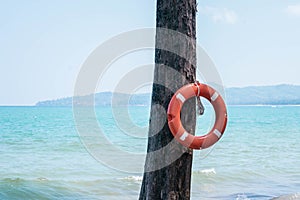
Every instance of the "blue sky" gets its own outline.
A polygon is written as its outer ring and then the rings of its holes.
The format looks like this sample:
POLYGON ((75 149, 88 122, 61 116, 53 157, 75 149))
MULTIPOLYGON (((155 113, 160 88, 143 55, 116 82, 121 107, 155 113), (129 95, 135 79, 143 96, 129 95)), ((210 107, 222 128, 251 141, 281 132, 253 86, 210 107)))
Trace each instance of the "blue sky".
MULTIPOLYGON (((134 29, 155 26, 155 1, 138 0, 122 1, 99 1, 95 0, 81 1, 64 0, 42 1, 33 0, 23 1, 0 1, 0 88, 1 94, 0 105, 32 105, 41 100, 72 96, 76 78, 82 64, 90 53, 100 44, 115 35, 134 29)), ((300 56, 300 1, 262 0, 241 1, 231 0, 204 0, 198 2, 197 27, 197 41, 207 52, 214 61, 226 87, 235 86, 239 87, 253 85, 271 85, 284 83, 300 85, 300 56)), ((148 51, 147 55, 141 56, 137 55, 140 59, 140 64, 153 62, 152 53, 148 51)), ((107 75, 107 80, 118 81, 118 76, 107 75)), ((134 55, 120 62, 120 63, 135 59, 134 55)), ((111 90, 109 83, 103 90, 111 90)), ((122 69, 126 71, 126 66, 122 69)))

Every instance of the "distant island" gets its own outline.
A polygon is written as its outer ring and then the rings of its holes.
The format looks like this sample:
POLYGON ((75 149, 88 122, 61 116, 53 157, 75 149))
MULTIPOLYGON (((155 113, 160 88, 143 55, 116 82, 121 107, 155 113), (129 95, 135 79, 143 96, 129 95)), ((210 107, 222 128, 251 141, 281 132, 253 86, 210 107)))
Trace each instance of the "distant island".
MULTIPOLYGON (((283 84, 282 85, 268 86, 254 86, 238 88, 239 87, 225 88, 226 102, 229 105, 295 105, 300 104, 300 86, 283 84)), ((135 106, 149 106, 151 102, 151 93, 135 94, 131 95, 122 93, 101 92, 95 94, 95 106, 107 106, 111 105, 122 106, 130 105, 135 106)), ((73 97, 68 97, 54 100, 41 101, 35 104, 37 106, 72 106, 73 97)), ((78 105, 88 106, 87 102, 85 103, 84 99, 92 96, 84 96, 82 97, 76 97, 74 103, 78 105), (80 99, 80 101, 76 101, 76 99, 80 99)))

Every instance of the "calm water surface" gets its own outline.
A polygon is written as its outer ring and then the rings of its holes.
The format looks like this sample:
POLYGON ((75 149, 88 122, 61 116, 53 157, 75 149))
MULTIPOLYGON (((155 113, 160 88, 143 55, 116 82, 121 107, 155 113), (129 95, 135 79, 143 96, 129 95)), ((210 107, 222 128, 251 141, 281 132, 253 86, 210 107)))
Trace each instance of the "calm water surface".
MULTIPOLYGON (((117 171, 95 160, 84 147, 77 133, 73 117, 72 108, 62 107, 0 107, 0 199, 126 199, 137 199, 141 182, 141 173, 128 173, 117 171)), ((214 148, 199 152, 195 152, 194 157, 192 183, 192 199, 270 199, 282 195, 300 193, 300 106, 229 106, 228 110, 229 116, 228 126, 223 137, 214 148)), ((97 107, 96 112, 99 125, 109 141, 123 151, 134 153, 146 152, 147 140, 142 137, 136 137, 135 131, 141 132, 144 137, 147 133, 149 107, 132 107, 128 109, 130 119, 140 129, 136 129, 132 124, 117 124, 110 107, 97 107)), ((197 134, 205 133, 209 129, 213 119, 212 109, 208 106, 204 117, 200 117, 197 122, 197 134)), ((143 160, 132 160, 128 159, 128 163, 138 163, 143 164, 143 160)), ((103 144, 102 151, 107 153, 108 148, 103 144)), ((116 117, 122 120, 122 114, 116 117)))

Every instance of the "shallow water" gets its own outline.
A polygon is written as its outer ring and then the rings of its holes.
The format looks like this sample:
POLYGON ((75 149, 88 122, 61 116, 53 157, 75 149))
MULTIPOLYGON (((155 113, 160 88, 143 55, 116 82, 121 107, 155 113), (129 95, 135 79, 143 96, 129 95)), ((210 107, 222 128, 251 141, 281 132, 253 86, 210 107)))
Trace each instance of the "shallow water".
MULTIPOLYGON (((141 171, 133 174, 112 169, 110 163, 96 161, 88 152, 82 143, 77 132, 73 117, 72 108, 62 107, 49 108, 45 107, 0 107, 0 199, 137 199, 141 182, 141 171)), ((192 188, 192 199, 270 199, 283 195, 300 193, 300 106, 228 106, 229 119, 228 126, 224 135, 214 148, 199 152, 195 152, 193 165, 192 188)), ((144 159, 136 159, 135 154, 143 155, 146 149, 146 142, 147 127, 149 116, 149 107, 140 107, 118 108, 114 115, 110 107, 102 107, 96 108, 96 114, 99 125, 105 137, 114 146, 130 155, 127 164, 143 165, 144 159), (126 122, 122 124, 122 117, 129 109, 129 116, 133 123, 126 122), (124 108, 126 112, 120 112, 124 108)), ((197 122, 197 135, 206 132, 209 128, 213 117, 212 110, 208 106, 204 117, 200 117, 197 122)), ((107 154, 115 168, 124 169, 120 160, 114 153, 110 151, 110 147, 95 141, 94 146, 101 149, 101 155, 107 154)))

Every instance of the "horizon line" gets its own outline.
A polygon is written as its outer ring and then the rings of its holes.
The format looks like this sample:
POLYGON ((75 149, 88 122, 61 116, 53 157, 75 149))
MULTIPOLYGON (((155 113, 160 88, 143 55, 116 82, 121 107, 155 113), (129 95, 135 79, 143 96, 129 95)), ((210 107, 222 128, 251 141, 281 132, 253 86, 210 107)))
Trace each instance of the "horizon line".
MULTIPOLYGON (((0 104, 0 107, 23 107, 21 106, 27 107, 31 107, 29 106, 35 107, 38 102, 51 101, 59 100, 67 98, 74 98, 74 96, 68 96, 64 97, 59 97, 55 99, 38 100, 37 102, 28 104, 0 104)), ((253 87, 269 87, 284 86, 293 86, 300 87, 300 85, 288 83, 278 83, 280 84, 268 85, 258 85, 240 86, 236 86, 224 87, 224 89, 239 89, 253 87)), ((107 91, 98 91, 92 94, 85 95, 79 96, 77 97, 82 97, 86 96, 93 95, 100 93, 115 93, 126 94, 130 95, 130 94, 130 93, 119 92, 115 92, 110 90, 105 90, 107 91)), ((147 94, 152 93, 152 90, 147 92, 142 92, 132 93, 131 95, 134 94, 147 94)))

